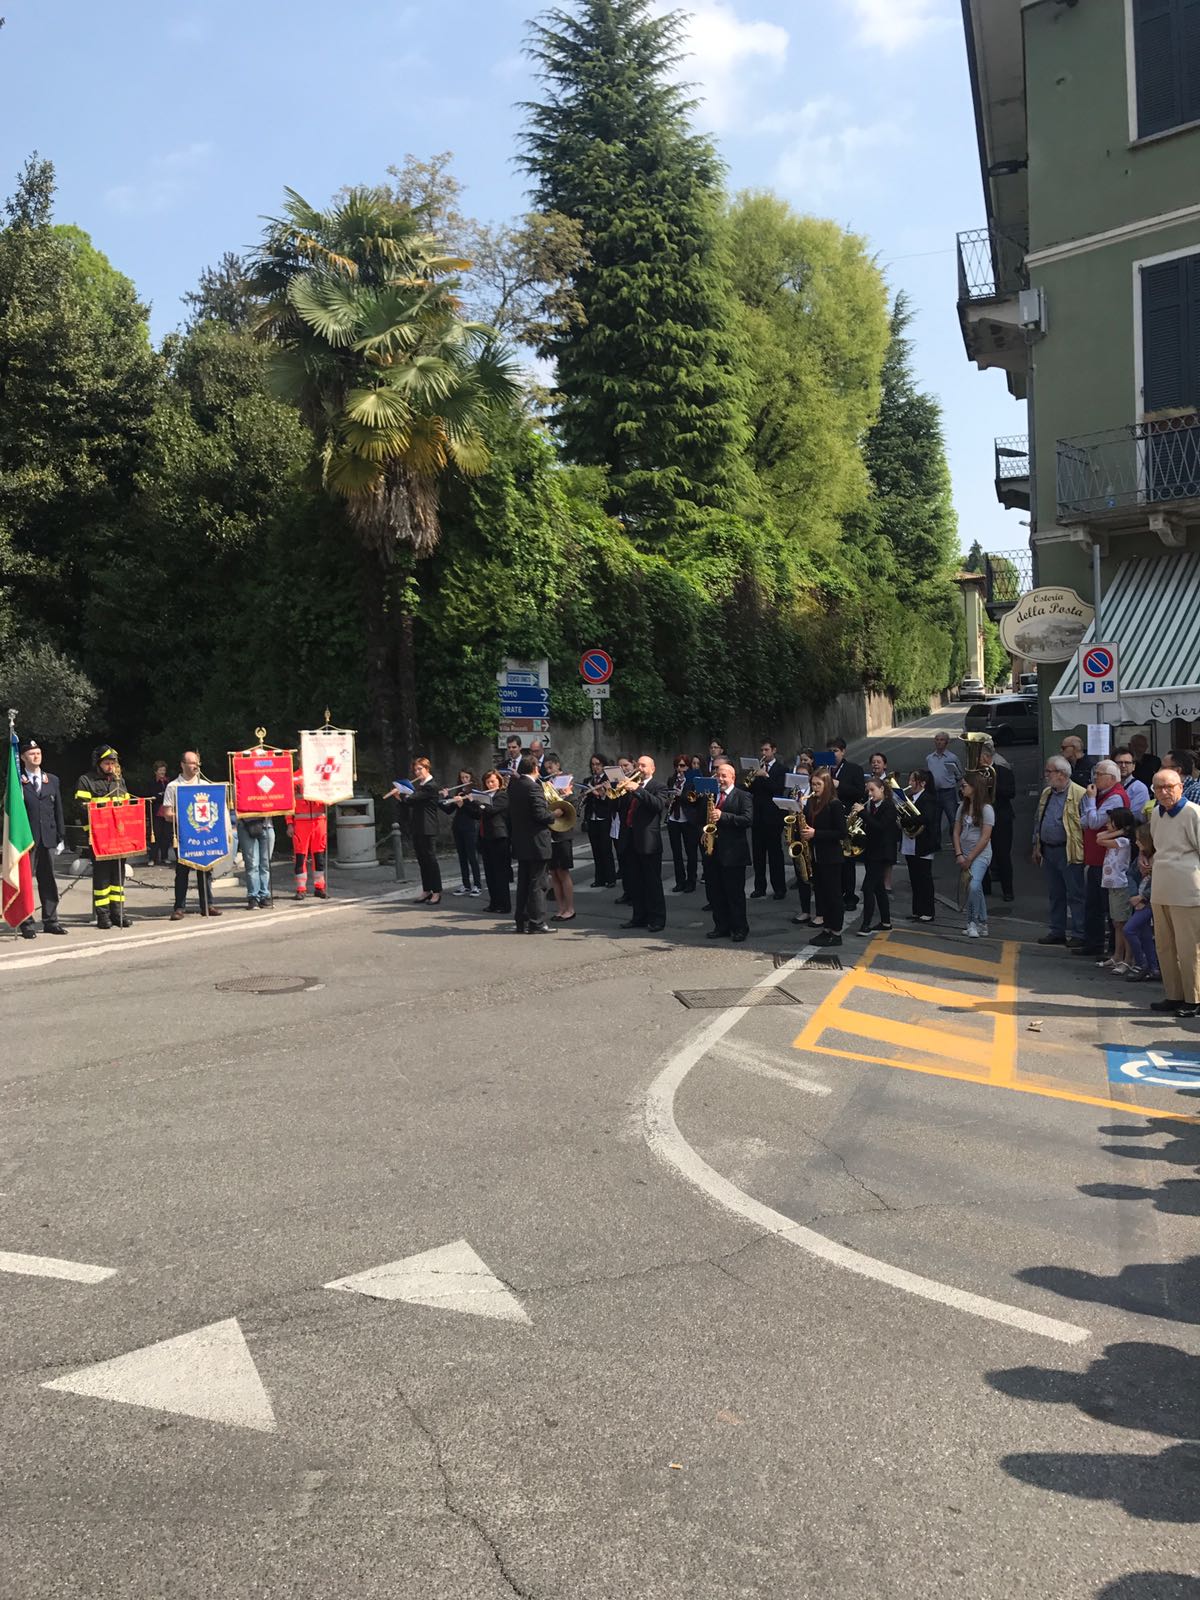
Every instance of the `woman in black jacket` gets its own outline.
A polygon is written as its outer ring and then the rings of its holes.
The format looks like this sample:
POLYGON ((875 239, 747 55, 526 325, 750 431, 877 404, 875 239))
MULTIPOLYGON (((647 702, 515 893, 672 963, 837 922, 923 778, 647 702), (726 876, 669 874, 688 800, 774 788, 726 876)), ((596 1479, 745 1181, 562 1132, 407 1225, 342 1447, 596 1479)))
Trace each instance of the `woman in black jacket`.
POLYGON ((1004 902, 1010 903, 1014 900, 1013 887, 1012 850, 1014 830, 1015 775, 1011 766, 1001 758, 997 758, 994 746, 989 742, 980 745, 979 771, 983 774, 989 790, 986 800, 993 806, 995 821, 991 838, 992 860, 982 885, 985 894, 990 894, 993 874, 998 880, 1004 902))
POLYGON ((423 893, 416 900, 436 905, 441 902, 442 885, 436 850, 439 798, 427 757, 417 757, 412 764, 412 789, 409 794, 394 786, 385 798, 396 798, 405 805, 409 816, 413 848, 420 870, 423 893))
POLYGON ((843 842, 847 836, 846 809, 836 795, 832 773, 825 767, 814 772, 811 794, 805 808, 805 825, 800 831, 810 843, 813 858, 812 879, 816 915, 823 919, 823 928, 810 942, 822 946, 841 946, 844 911, 842 888, 843 842))
POLYGON ((890 902, 886 881, 888 869, 896 862, 899 839, 898 815, 886 778, 867 777, 866 782, 866 801, 853 809, 861 815, 864 832, 864 876, 862 890, 862 917, 860 926, 856 931, 859 936, 868 936, 873 931, 872 918, 878 905, 879 918, 878 931, 891 931, 890 902))
POLYGON ((441 806, 452 818, 452 834, 457 851, 462 885, 454 891, 455 896, 470 895, 478 897, 481 892, 479 856, 479 807, 468 798, 476 786, 474 774, 467 768, 458 772, 458 784, 454 790, 442 790, 440 796, 441 806))
POLYGON ((611 828, 615 803, 608 797, 609 783, 605 772, 606 758, 598 753, 591 756, 588 786, 582 792, 582 821, 589 840, 594 864, 593 888, 607 888, 615 885, 617 880, 611 828))
POLYGON ((908 872, 912 897, 912 910, 908 920, 929 923, 934 922, 936 905, 933 880, 933 858, 938 846, 939 809, 932 774, 927 769, 917 769, 910 774, 907 796, 919 811, 923 826, 915 835, 906 830, 900 847, 908 872))
POLYGON ((485 910, 494 913, 510 913, 512 909, 511 892, 511 854, 508 821, 508 798, 501 775, 494 769, 483 774, 482 789, 495 795, 491 803, 475 806, 480 822, 483 864, 489 899, 485 910))

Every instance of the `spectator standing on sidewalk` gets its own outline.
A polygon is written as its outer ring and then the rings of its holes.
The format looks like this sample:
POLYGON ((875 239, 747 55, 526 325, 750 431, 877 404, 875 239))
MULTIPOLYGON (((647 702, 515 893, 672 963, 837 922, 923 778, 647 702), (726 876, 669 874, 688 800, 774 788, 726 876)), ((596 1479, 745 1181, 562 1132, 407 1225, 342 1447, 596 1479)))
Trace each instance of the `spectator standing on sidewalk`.
POLYGON ((1153 789, 1157 804, 1150 823, 1154 849, 1153 898, 1154 931, 1166 998, 1152 1004, 1151 1009, 1188 1018, 1197 1016, 1200 997, 1200 806, 1184 798, 1181 774, 1172 768, 1163 768, 1154 776, 1153 789))
POLYGON ((1131 898, 1131 914, 1125 928, 1126 941, 1129 946, 1133 970, 1127 978, 1128 983, 1160 981, 1160 970, 1154 938, 1152 905, 1154 848, 1150 824, 1145 822, 1138 828, 1137 887, 1131 898))
POLYGON ((1011 766, 997 754, 993 742, 987 741, 980 745, 978 770, 984 775, 996 819, 992 837, 992 864, 982 883, 985 895, 990 894, 994 876, 999 882, 1003 900, 1008 904, 1014 900, 1013 885, 1012 850, 1015 820, 1013 806, 1016 790, 1015 775, 1011 766))
POLYGON ((1117 747, 1113 757, 1119 770, 1121 784, 1127 794, 1130 808, 1141 823, 1144 818, 1151 802, 1150 792, 1146 783, 1136 776, 1136 758, 1129 746, 1117 747))
POLYGON ((931 775, 938 809, 935 839, 935 847, 940 849, 943 823, 953 828, 960 798, 959 789, 965 773, 958 756, 949 749, 949 736, 942 731, 934 735, 934 748, 926 757, 925 768, 931 775))
POLYGON ((1033 832, 1033 862, 1042 867, 1049 903, 1049 932, 1038 941, 1045 945, 1068 945, 1072 948, 1083 948, 1085 920, 1084 846, 1081 813, 1085 790, 1071 780, 1071 763, 1062 755, 1048 758, 1044 772, 1046 783, 1038 802, 1033 832))
POLYGON ((995 823, 995 809, 987 802, 985 781, 979 772, 965 774, 960 786, 961 798, 954 825, 953 845, 957 868, 968 874, 969 880, 966 901, 967 922, 964 931, 968 937, 986 937, 989 931, 987 905, 982 888, 982 882, 992 860, 991 839, 995 823))
POLYGON ((1168 752, 1163 764, 1177 771, 1181 776, 1183 797, 1190 802, 1200 804, 1200 780, 1197 776, 1197 762, 1192 752, 1184 750, 1168 752))
MULTIPOLYGON (((211 873, 190 867, 177 860, 175 868, 174 905, 170 917, 172 921, 182 920, 185 912, 189 875, 195 870, 200 916, 221 916, 221 912, 212 901, 211 873)), ((174 827, 177 805, 177 789, 179 783, 209 782, 202 773, 198 752, 186 751, 182 753, 179 776, 169 783, 164 794, 163 809, 164 818, 174 827)))
POLYGON ((1063 757, 1071 763, 1072 773, 1072 781, 1085 788, 1092 780, 1094 772, 1093 759, 1086 755, 1083 741, 1077 735, 1067 735, 1061 742, 1060 749, 1063 757))
POLYGON ((151 798, 151 837, 149 845, 149 865, 169 865, 172 845, 172 827, 170 821, 163 816, 164 797, 168 786, 167 765, 163 760, 154 763, 154 772, 151 798))
POLYGON ((1107 895, 1102 882, 1105 850, 1099 839, 1109 813, 1119 808, 1128 808, 1128 798, 1119 781, 1119 770, 1114 761, 1104 758, 1096 762, 1093 772, 1094 781, 1087 788, 1081 810, 1084 839, 1085 887, 1084 948, 1076 953, 1099 959, 1104 956, 1108 921, 1107 895))

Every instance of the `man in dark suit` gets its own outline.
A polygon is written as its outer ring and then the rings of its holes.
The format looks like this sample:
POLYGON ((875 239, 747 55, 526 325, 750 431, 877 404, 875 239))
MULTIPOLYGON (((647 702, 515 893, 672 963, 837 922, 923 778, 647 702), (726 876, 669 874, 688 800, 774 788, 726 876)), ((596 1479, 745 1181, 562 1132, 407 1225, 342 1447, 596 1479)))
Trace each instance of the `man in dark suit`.
MULTIPOLYGON (((43 753, 38 740, 30 738, 20 742, 22 792, 34 841, 33 864, 41 906, 43 931, 64 936, 67 931, 58 920, 59 896, 52 858, 63 851, 65 840, 65 821, 59 779, 42 769, 43 753)), ((37 937, 32 916, 21 925, 21 935, 28 940, 37 937)))
POLYGON ((639 785, 631 797, 625 821, 628 836, 625 848, 625 860, 631 904, 631 919, 620 926, 627 928, 644 928, 653 932, 661 931, 667 922, 662 880, 662 822, 670 801, 670 791, 655 775, 655 763, 651 757, 644 755, 638 758, 639 785))
POLYGON ((769 865, 772 890, 777 901, 786 899, 787 895, 783 849, 784 814, 774 803, 774 799, 783 797, 785 789, 785 772, 783 764, 777 757, 777 747, 774 740, 764 739, 760 747, 761 766, 752 776, 749 789, 752 801, 752 847, 754 874, 754 887, 751 898, 765 898, 769 865))
MULTIPOLYGON (((830 748, 834 754, 836 762, 833 775, 838 799, 848 812, 852 805, 866 803, 865 773, 862 767, 846 759, 847 744, 843 737, 838 736, 830 741, 830 748)), ((854 858, 846 857, 842 869, 842 889, 845 909, 851 910, 859 906, 856 890, 856 871, 854 858)))
POLYGON ((719 765, 716 773, 720 789, 716 802, 718 813, 714 847, 708 870, 709 894, 715 927, 705 936, 710 939, 729 937, 735 942, 744 942, 748 933, 745 886, 746 869, 750 864, 749 837, 753 822, 753 803, 750 793, 736 786, 734 767, 726 762, 719 765))
POLYGON ((550 825, 553 816, 565 808, 561 802, 552 806, 547 800, 538 775, 538 763, 533 755, 524 755, 518 765, 518 772, 507 788, 509 832, 513 856, 517 863, 517 879, 514 918, 516 932, 533 934, 558 932, 546 919, 546 901, 552 845, 550 825))

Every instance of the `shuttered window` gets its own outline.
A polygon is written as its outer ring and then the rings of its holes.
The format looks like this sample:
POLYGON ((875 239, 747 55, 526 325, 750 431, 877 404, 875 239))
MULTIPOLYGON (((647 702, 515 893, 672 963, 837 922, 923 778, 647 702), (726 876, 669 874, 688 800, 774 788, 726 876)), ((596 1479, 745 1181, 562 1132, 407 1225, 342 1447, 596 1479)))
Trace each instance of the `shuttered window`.
POLYGON ((1143 407, 1146 412, 1200 405, 1200 254, 1143 267, 1141 271, 1143 369, 1143 407))
POLYGON ((1138 131, 1139 138, 1150 136, 1200 119, 1200 0, 1132 0, 1133 12, 1138 131))

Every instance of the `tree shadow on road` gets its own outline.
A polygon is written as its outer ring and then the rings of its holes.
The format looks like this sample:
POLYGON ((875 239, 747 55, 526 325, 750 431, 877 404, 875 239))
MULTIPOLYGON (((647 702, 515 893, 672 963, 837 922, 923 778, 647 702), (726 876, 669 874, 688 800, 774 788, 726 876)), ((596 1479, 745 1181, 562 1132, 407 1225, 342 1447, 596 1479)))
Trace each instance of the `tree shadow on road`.
POLYGON ((1096 1600, 1200 1600, 1200 1579, 1176 1572, 1154 1571, 1142 1571, 1128 1574, 1105 1586, 1096 1596, 1096 1600))

